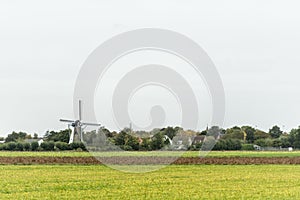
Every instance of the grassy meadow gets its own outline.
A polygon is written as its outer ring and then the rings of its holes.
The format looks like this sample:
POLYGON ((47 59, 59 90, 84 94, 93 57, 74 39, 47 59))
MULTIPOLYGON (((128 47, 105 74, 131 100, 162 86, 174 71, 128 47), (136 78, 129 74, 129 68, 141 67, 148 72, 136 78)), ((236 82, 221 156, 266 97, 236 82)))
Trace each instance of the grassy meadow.
POLYGON ((82 165, 1 165, 0 199, 107 199, 300 199, 300 166, 292 165, 223 165, 172 165, 154 172, 139 174, 133 174, 120 172, 107 167, 103 165, 86 166, 82 165))

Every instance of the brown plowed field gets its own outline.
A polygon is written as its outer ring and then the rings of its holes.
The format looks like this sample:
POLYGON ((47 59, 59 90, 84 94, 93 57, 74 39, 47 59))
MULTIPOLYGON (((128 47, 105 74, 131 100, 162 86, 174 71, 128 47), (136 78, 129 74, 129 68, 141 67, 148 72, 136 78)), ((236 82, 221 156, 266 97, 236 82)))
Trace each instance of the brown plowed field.
POLYGON ((300 164, 300 157, 285 157, 263 158, 259 157, 255 158, 247 157, 217 157, 195 158, 178 158, 176 161, 174 157, 103 157, 99 158, 91 157, 0 157, 0 164, 86 164, 90 165, 99 164, 122 164, 126 165, 161 164, 170 164, 168 163, 185 165, 194 164, 207 164, 230 165, 241 165, 264 164, 300 164))

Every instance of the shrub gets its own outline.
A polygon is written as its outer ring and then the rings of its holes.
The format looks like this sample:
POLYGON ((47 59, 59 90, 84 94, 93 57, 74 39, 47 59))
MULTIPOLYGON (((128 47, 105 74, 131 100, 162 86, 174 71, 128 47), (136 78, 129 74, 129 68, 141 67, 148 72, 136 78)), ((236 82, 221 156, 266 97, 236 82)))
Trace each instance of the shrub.
POLYGON ((55 146, 58 150, 64 151, 65 150, 69 150, 69 145, 67 143, 63 142, 57 142, 56 141, 55 146))
POLYGON ((241 150, 248 151, 250 151, 255 150, 253 145, 251 144, 242 144, 242 146, 241 150))
POLYGON ((218 141, 214 147, 213 150, 241 150, 242 146, 241 141, 237 139, 228 139, 222 140, 222 139, 218 141))
POLYGON ((37 151, 39 146, 39 143, 37 142, 32 142, 31 145, 31 150, 33 151, 37 151))
POLYGON ((45 151, 53 151, 54 149, 54 145, 55 147, 54 142, 44 142, 42 143, 41 144, 41 148, 45 151))
POLYGON ((23 151, 23 143, 18 142, 17 144, 16 142, 16 145, 15 150, 19 151, 23 151))
POLYGON ((16 149, 16 143, 14 142, 11 142, 7 143, 7 145, 6 150, 13 151, 16 149))
POLYGON ((86 151, 86 149, 85 145, 81 142, 73 142, 75 143, 71 143, 69 146, 71 150, 78 150, 76 149, 80 148, 84 151, 86 151))
POLYGON ((29 151, 30 149, 30 143, 24 143, 23 146, 25 151, 29 151))

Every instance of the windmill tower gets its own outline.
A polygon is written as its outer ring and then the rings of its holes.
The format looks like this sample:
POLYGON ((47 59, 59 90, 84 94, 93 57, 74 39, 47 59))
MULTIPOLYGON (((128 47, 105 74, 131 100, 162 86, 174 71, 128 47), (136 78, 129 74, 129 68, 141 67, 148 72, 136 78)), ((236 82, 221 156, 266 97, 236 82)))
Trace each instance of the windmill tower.
POLYGON ((83 142, 83 129, 87 126, 101 126, 100 124, 96 123, 92 123, 82 122, 82 102, 83 101, 79 100, 79 119, 75 120, 64 119, 60 119, 60 122, 68 123, 68 127, 72 126, 73 128, 72 132, 70 136, 69 143, 70 144, 74 142, 74 140, 78 140, 82 142, 83 142))

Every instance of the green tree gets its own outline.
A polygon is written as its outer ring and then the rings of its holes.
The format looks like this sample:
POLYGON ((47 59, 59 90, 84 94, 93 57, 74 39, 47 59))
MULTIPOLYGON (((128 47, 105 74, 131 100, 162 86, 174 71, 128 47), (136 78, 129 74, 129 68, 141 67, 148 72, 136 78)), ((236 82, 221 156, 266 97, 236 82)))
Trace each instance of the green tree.
POLYGON ((172 128, 174 127, 166 127, 168 128, 164 128, 159 131, 164 135, 167 135, 172 141, 173 137, 175 137, 179 130, 182 130, 182 128, 178 127, 172 128))
POLYGON ((51 141, 56 142, 61 141, 59 142, 64 142, 68 143, 69 142, 70 134, 69 136, 70 130, 68 129, 64 129, 66 130, 62 130, 58 132, 53 131, 49 132, 46 133, 45 138, 46 141, 51 141))
POLYGON ((271 134, 269 134, 265 132, 260 130, 256 130, 254 134, 254 140, 265 139, 272 137, 269 135, 271 134))
POLYGON ((38 134, 36 133, 34 133, 34 135, 33 139, 38 139, 38 134))
POLYGON ((164 144, 164 139, 165 139, 163 134, 162 133, 158 133, 154 135, 151 139, 151 143, 150 145, 152 150, 158 150, 163 148, 164 144))
POLYGON ((288 137, 288 139, 291 145, 295 148, 300 148, 300 126, 296 129, 292 129, 288 137))
POLYGON ((246 141, 249 143, 253 143, 255 139, 254 135, 255 133, 255 129, 253 127, 249 126, 243 126, 242 129, 246 134, 246 141))
POLYGON ((217 126, 211 126, 213 127, 209 128, 206 134, 208 136, 212 136, 216 138, 217 137, 220 135, 225 133, 225 131, 221 128, 217 126))
POLYGON ((245 133, 244 132, 240 127, 234 126, 236 127, 231 128, 226 130, 226 133, 223 138, 226 139, 235 139, 244 140, 245 133))
POLYGON ((14 132, 13 131, 10 135, 9 133, 5 140, 6 144, 8 142, 13 142, 22 141, 26 138, 27 134, 28 133, 22 132, 18 132, 20 133, 14 132))
POLYGON ((277 125, 273 126, 270 130, 269 128, 269 134, 270 134, 272 138, 279 138, 282 134, 283 133, 280 129, 280 127, 279 127, 277 125))

